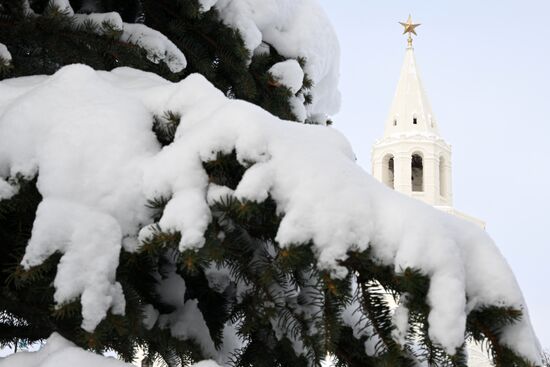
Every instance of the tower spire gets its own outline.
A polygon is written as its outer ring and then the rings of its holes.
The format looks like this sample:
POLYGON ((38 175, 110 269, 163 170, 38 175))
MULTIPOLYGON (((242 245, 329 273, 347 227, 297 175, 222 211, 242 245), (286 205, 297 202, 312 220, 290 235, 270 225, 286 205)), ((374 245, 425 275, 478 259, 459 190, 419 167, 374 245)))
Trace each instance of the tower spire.
POLYGON ((411 15, 409 13, 409 16, 406 22, 398 22, 404 27, 404 31, 403 34, 408 34, 408 40, 407 38, 408 44, 408 48, 412 48, 413 38, 412 39, 412 34, 417 35, 415 28, 421 25, 422 24, 415 24, 413 23, 411 15))
POLYGON ((386 124, 384 136, 406 133, 428 133, 439 135, 437 125, 426 93, 422 84, 412 45, 413 40, 412 35, 417 35, 416 29, 420 24, 413 23, 410 14, 406 22, 399 22, 404 28, 403 34, 408 34, 408 46, 405 52, 405 56, 402 67, 399 80, 386 124))

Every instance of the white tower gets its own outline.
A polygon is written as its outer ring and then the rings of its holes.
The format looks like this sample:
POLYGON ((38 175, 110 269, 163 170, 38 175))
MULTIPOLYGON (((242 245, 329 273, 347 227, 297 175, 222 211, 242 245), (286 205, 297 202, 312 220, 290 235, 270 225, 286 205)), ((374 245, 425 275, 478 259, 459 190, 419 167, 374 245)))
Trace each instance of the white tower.
POLYGON ((372 162, 373 176, 395 190, 409 196, 416 198, 445 211, 471 221, 484 228, 484 222, 457 211, 452 206, 452 180, 451 147, 439 134, 438 125, 421 82, 412 45, 412 34, 416 35, 415 28, 421 24, 413 24, 410 15, 408 21, 402 24, 405 28, 404 34, 408 33, 408 45, 398 84, 390 111, 386 123, 383 137, 374 144, 372 151, 372 162))

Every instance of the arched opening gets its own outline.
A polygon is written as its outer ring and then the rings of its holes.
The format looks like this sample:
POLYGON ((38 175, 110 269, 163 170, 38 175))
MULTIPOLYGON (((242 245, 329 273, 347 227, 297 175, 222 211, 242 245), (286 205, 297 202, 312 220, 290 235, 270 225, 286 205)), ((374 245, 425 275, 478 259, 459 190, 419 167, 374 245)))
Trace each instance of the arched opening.
POLYGON ((389 154, 384 157, 383 162, 383 168, 382 179, 384 184, 393 189, 394 189, 394 159, 393 155, 389 154))
POLYGON ((415 124, 415 126, 418 122, 417 117, 413 117, 413 124, 415 124))
POLYGON ((394 119, 393 121, 393 125, 396 126, 397 126, 397 119, 394 119))
POLYGON ((439 180, 440 194, 443 198, 447 196, 447 182, 448 180, 445 167, 445 159, 444 157, 440 157, 439 162, 439 180))
POLYGON ((423 159, 421 155, 417 153, 413 153, 411 161, 411 170, 412 192, 423 192, 423 159))

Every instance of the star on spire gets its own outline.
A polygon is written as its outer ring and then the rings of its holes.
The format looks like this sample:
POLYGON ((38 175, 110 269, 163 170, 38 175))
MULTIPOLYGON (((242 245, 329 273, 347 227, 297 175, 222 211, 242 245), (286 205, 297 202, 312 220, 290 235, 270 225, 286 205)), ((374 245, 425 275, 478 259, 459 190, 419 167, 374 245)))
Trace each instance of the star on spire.
POLYGON ((415 24, 413 23, 411 15, 410 14, 406 22, 398 22, 404 27, 404 31, 403 34, 408 34, 408 46, 412 48, 412 34, 417 35, 415 28, 421 25, 422 24, 415 24))

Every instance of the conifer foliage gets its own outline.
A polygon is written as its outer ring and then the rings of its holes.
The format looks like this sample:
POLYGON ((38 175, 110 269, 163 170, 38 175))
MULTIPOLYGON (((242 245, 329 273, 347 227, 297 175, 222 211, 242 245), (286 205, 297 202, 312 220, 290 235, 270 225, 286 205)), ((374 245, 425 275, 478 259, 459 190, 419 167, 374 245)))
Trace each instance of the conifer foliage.
MULTIPOLYGON (((53 254, 42 264, 26 270, 20 265, 32 231, 36 210, 42 198, 34 180, 18 177, 18 194, 0 202, 0 345, 9 345, 22 340, 30 343, 43 340, 55 331, 83 348, 99 352, 113 350, 130 362, 141 348, 149 360, 163 361, 171 366, 184 366, 203 359, 216 358, 233 341, 233 349, 226 353, 224 362, 237 366, 318 366, 328 353, 334 355, 337 366, 416 366, 419 360, 432 365, 467 366, 465 346, 452 355, 430 339, 428 316, 431 307, 427 301, 430 277, 417 269, 407 268, 399 271, 378 261, 370 251, 351 251, 340 265, 347 270, 347 276, 337 278, 329 271, 318 267, 315 250, 310 242, 281 249, 275 239, 282 215, 271 197, 260 203, 224 197, 211 203, 212 220, 205 234, 206 242, 199 250, 178 251, 181 233, 163 231, 155 226, 136 252, 121 251, 116 277, 122 288, 126 302, 125 315, 110 313, 92 332, 82 329, 81 305, 78 299, 62 305, 55 305, 53 282, 61 255, 53 254), (181 307, 197 309, 208 329, 210 342, 198 335, 176 335, 163 324, 177 317, 181 307), (396 329, 394 303, 407 308, 409 316, 405 331, 396 329), (174 284, 182 284, 183 304, 176 304, 165 291, 174 292, 174 284)), ((0 5, 0 43, 6 45, 12 56, 11 62, 0 63, 1 79, 42 74, 52 74, 65 65, 81 62, 101 71, 125 66, 152 72, 172 81, 184 80, 190 73, 200 73, 227 96, 252 102, 284 120, 298 120, 290 101, 296 94, 273 78, 268 69, 285 59, 273 46, 267 45, 269 51, 251 55, 238 31, 223 23, 215 7, 205 12, 198 0, 73 0, 69 1, 27 0, 1 0, 0 5), (186 67, 175 71, 166 60, 154 59, 143 46, 121 38, 122 29, 109 21, 79 20, 64 7, 65 2, 77 14, 116 12, 124 23, 144 25, 163 34, 185 55, 186 67)), ((517 355, 499 339, 502 328, 521 319, 523 310, 506 307, 489 306, 469 313, 465 338, 485 343, 497 366, 531 366, 530 362, 517 355)), ((203 164, 210 183, 235 189, 247 169, 234 152, 219 155, 203 164)), ((181 116, 171 110, 153 118, 152 129, 161 145, 166 146, 173 142, 181 116)), ((170 197, 158 197, 148 203, 153 221, 159 221, 170 197)), ((312 82, 306 73, 300 92, 308 104, 312 82)), ((302 67, 308 60, 298 59, 302 67)))

